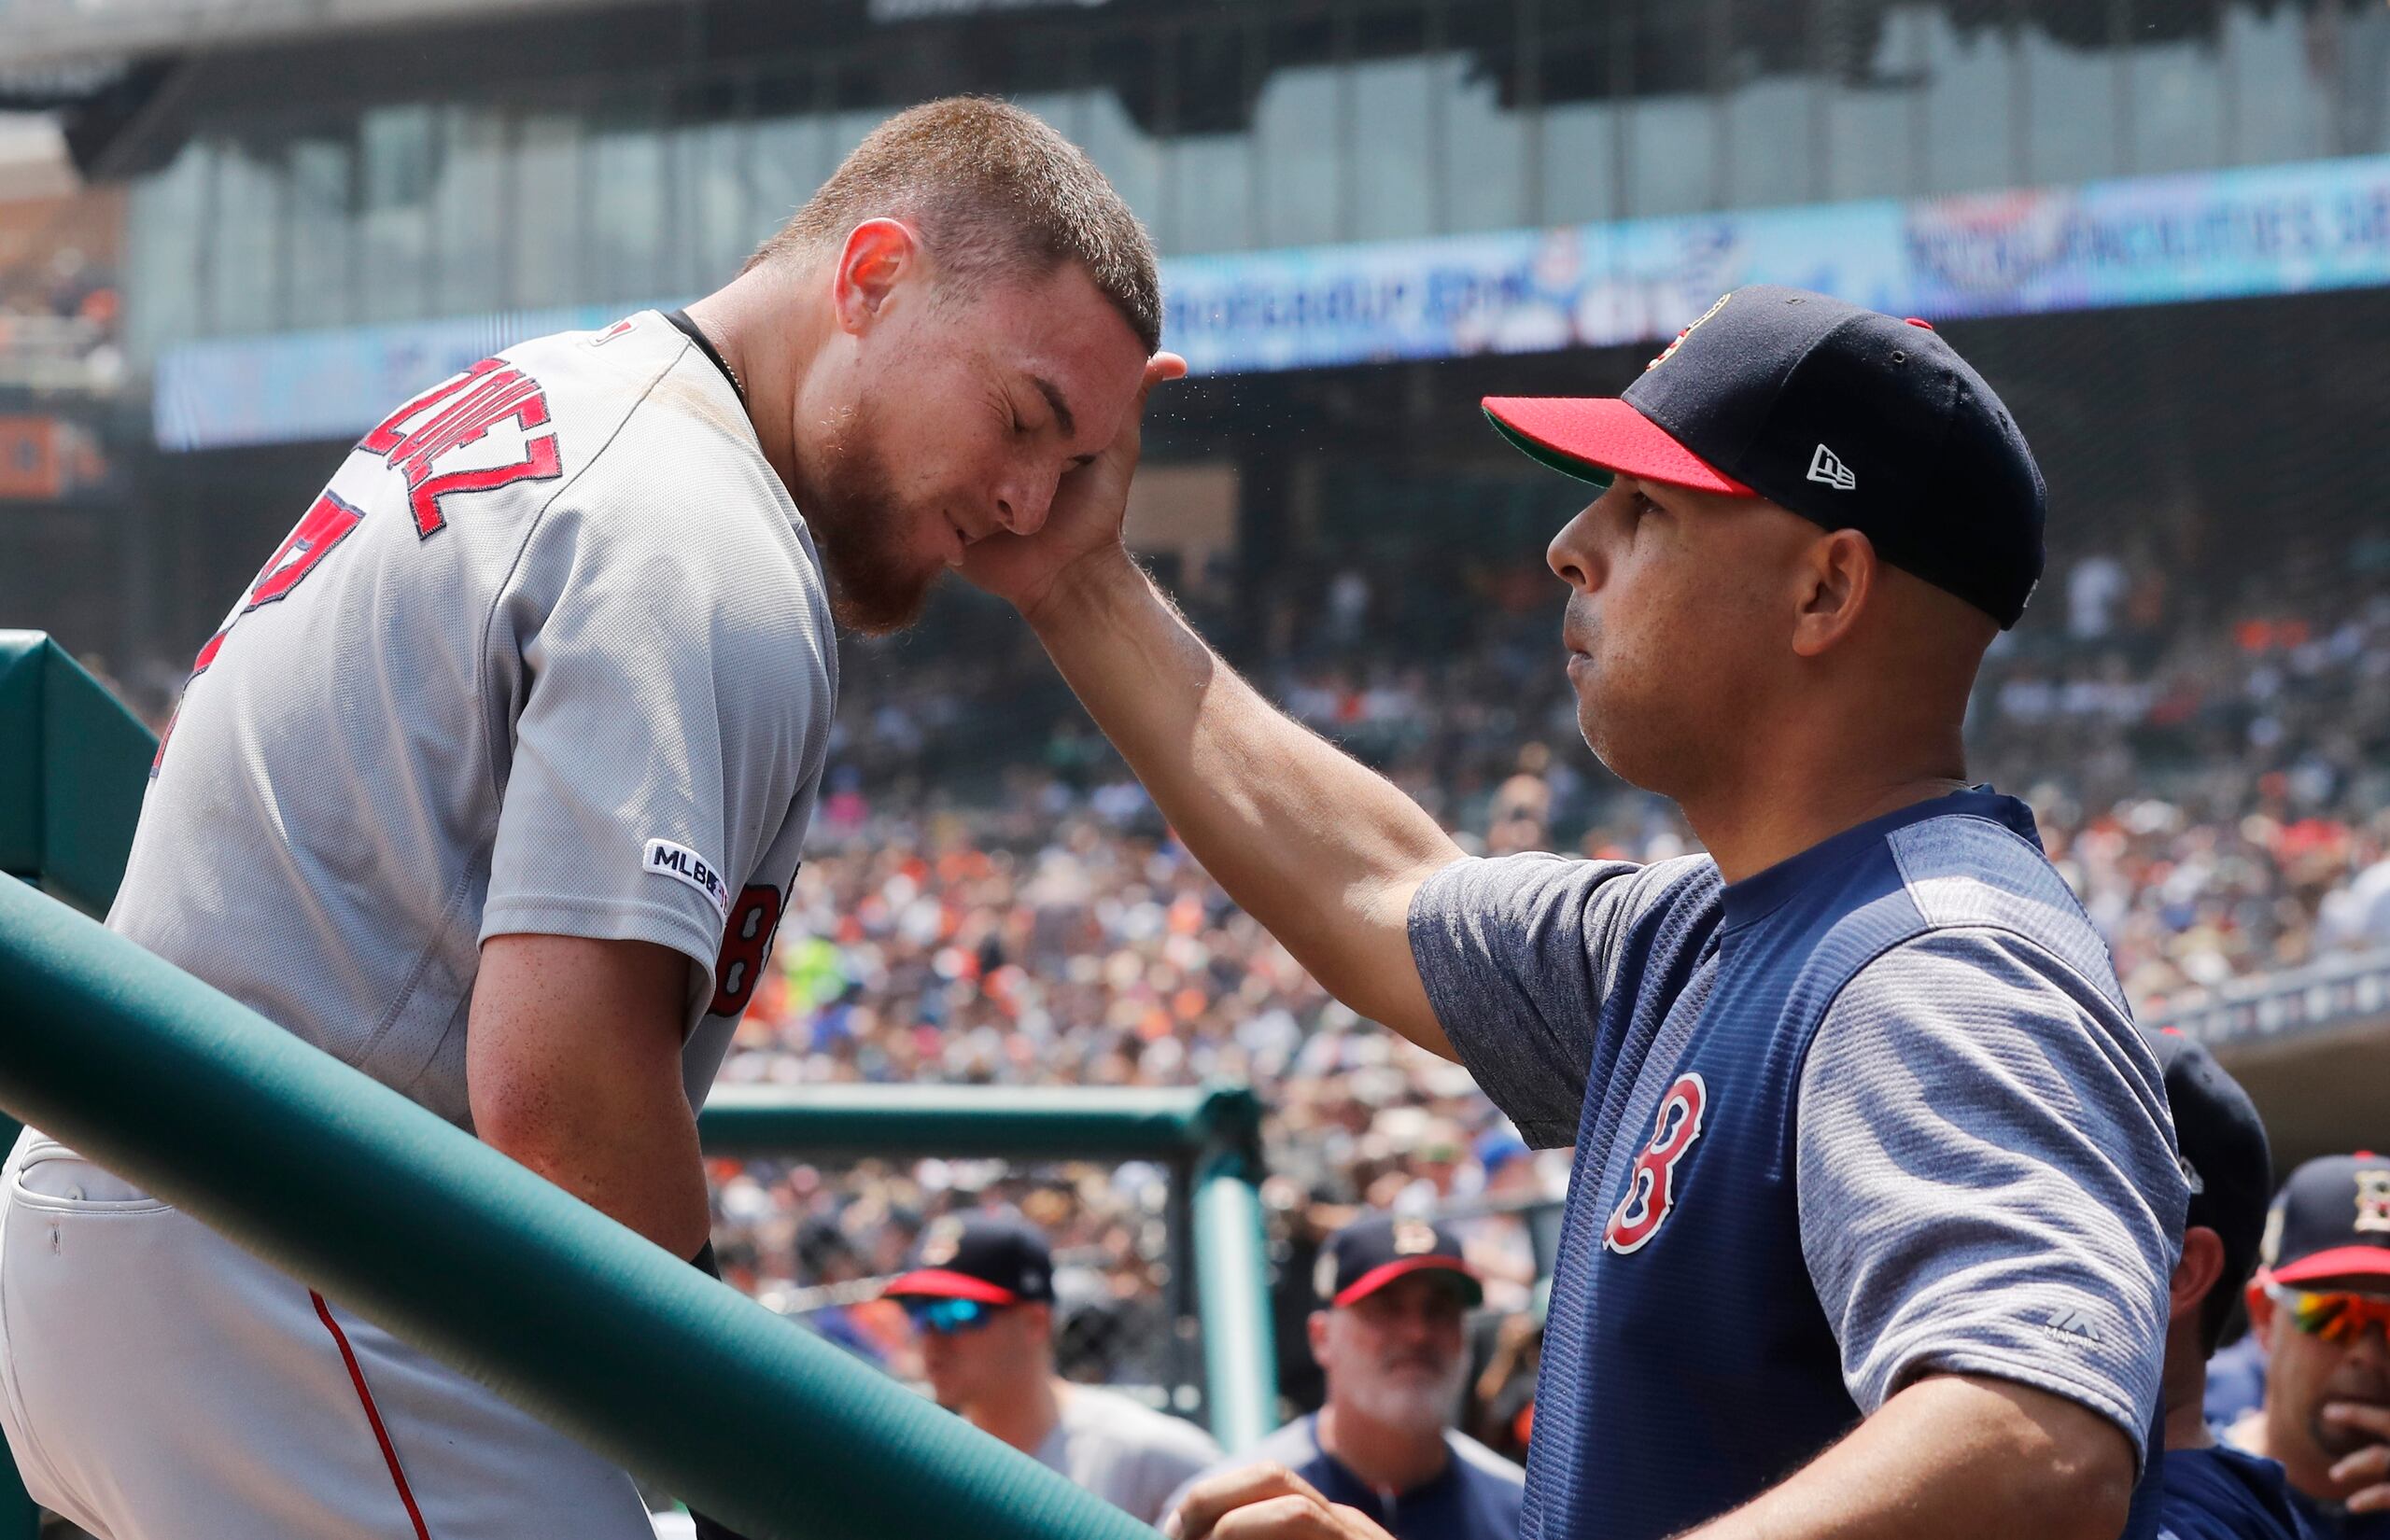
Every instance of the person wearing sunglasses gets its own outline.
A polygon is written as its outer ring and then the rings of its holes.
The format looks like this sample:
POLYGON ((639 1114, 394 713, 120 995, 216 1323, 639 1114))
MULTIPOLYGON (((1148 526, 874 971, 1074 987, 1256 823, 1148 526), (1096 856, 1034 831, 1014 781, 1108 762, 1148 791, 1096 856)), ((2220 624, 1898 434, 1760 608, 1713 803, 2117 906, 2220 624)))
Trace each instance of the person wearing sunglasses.
POLYGON ((2266 1349, 2267 1386, 2262 1406, 2231 1431, 2234 1442, 2283 1463, 2293 1490, 2322 1533, 2341 1540, 2390 1540, 2390 1159, 2364 1152, 2313 1160, 2298 1169, 2285 1184, 2270 1214, 2260 1268, 2247 1294, 2252 1326, 2266 1349))
POLYGON ((911 1268, 888 1283, 883 1294, 903 1307, 919 1337, 925 1378, 937 1403, 1146 1523, 1156 1522, 1171 1491, 1220 1456, 1218 1447, 1201 1429, 1114 1391, 1065 1381, 1055 1372, 1053 1263, 1047 1239, 1034 1226, 1010 1217, 946 1215, 923 1231, 911 1268))
POLYGON ((2315 1540, 2278 1463, 2216 1440, 2203 1413, 2208 1365, 2226 1331, 2235 1305, 2257 1265, 2272 1183, 2270 1146, 2263 1125, 2244 1089, 2199 1044, 2170 1032, 2153 1037, 2190 1196, 2180 1253, 2171 1281, 2171 1309, 2161 1387, 2165 1450, 2158 1540, 2315 1540))

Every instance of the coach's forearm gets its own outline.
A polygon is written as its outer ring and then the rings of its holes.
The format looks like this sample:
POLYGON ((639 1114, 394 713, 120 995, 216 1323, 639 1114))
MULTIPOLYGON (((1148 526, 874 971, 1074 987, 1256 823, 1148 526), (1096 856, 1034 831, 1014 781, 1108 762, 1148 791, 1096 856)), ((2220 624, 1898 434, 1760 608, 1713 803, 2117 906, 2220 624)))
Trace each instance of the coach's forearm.
POLYGON ((2134 1477, 2132 1448, 2123 1433, 2106 1419, 2069 1400, 1997 1379, 1933 1375, 1905 1389, 1839 1443, 1759 1499, 1691 1533, 1681 1540, 1888 1540, 1925 1535, 1936 1540, 2010 1540, 2026 1534, 2049 1540, 2114 1540, 2127 1521, 2134 1477))
POLYGON ((1028 619, 1068 682, 1146 787, 1178 835, 1223 889, 1279 940, 1329 990, 1356 1010, 1449 1056, 1408 947, 1409 900, 1426 875, 1463 854, 1432 819, 1389 782, 1276 709, 1214 653, 1125 553, 1085 558, 1061 577, 1028 619))

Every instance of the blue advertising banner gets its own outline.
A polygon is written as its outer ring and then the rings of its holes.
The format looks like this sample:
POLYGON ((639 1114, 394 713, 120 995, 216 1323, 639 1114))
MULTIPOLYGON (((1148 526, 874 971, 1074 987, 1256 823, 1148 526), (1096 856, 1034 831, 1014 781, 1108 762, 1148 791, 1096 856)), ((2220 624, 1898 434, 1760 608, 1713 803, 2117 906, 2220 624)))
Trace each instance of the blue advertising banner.
MULTIPOLYGON (((1881 200, 1383 243, 1174 259, 1165 262, 1166 345, 1185 355, 1195 373, 1226 373, 1632 343, 1672 334, 1727 288, 1758 281, 1827 291, 1875 309, 1942 319, 2390 285, 2390 155, 1913 201, 1881 200)), ((192 343, 159 361, 154 412, 160 444, 177 449, 350 437, 368 428, 391 403, 513 342, 555 330, 599 327, 633 307, 621 304, 192 343)))

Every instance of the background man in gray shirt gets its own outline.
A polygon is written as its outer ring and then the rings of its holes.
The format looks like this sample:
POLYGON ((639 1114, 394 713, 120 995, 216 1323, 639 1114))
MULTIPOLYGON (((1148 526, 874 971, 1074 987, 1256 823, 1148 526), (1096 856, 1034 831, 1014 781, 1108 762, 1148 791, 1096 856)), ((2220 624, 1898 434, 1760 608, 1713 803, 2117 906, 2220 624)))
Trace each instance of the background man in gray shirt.
MULTIPOLYGON (((2041 852, 2022 805, 1966 784, 1959 727, 1984 648, 2019 615, 2041 568, 2042 480, 1997 396, 1933 330, 1803 292, 1754 287, 1722 298, 1620 399, 1489 402, 1522 449, 1607 489, 1552 542, 1549 565, 1571 590, 1563 638, 1587 742, 1620 777, 1677 798, 1710 854, 1645 867, 1532 856, 1469 861, 1408 798, 1277 713, 1220 663, 1125 557, 1117 533, 1134 436, 1066 488, 1041 536, 985 542, 965 572, 1014 602, 1205 868, 1348 1005, 1469 1066, 1533 1141, 1577 1146, 1539 1387, 1523 1527, 1530 1538, 1768 1535, 2105 1536, 2149 1533, 2157 1398, 2170 1272, 2186 1198, 2157 1074, 2094 930, 2041 852)), ((1200 1488, 1180 1516, 1186 1535, 1377 1535, 1377 1527, 1281 1472, 1200 1488)))

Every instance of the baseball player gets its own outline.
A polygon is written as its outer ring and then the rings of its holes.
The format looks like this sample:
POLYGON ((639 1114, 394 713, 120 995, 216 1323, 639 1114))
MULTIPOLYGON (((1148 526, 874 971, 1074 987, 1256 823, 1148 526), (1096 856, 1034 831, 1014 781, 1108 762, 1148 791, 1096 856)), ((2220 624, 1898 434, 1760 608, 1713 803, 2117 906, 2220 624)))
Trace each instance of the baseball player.
POLYGON ((2305 1520, 2282 1464, 2217 1441, 2204 1417, 2203 1395, 2208 1361, 2258 1262, 2271 1182, 2270 1151, 2263 1124, 2244 1089, 2198 1043, 2169 1032, 2154 1040, 2190 1194, 2180 1259, 2171 1281, 2171 1315, 2162 1387, 2166 1455, 2158 1540, 2315 1540, 2322 1533, 2305 1520))
POLYGON ((1151 1408, 1120 1392, 1064 1380, 1054 1364, 1055 1266, 1047 1239, 1024 1220, 992 1215, 945 1215, 930 1224, 908 1270, 887 1283, 884 1295, 901 1305, 920 1338, 925 1378, 937 1403, 1147 1524, 1160 1519, 1168 1494, 1219 1456, 1211 1437, 1190 1422, 1151 1408))
MULTIPOLYGON (((682 1257, 711 1261, 695 1113, 764 969, 813 808, 833 714, 837 623, 881 630, 908 620, 936 575, 992 531, 1034 532, 1061 480, 1114 439, 1140 387, 1160 326, 1154 256, 1138 224, 1085 157, 1032 117, 996 103, 953 100, 908 111, 876 130, 731 285, 690 308, 523 343, 401 404, 357 444, 204 650, 161 751, 110 927, 465 1128, 682 1257)), ((0 1243, 7 1440, 35 1498, 108 1540, 238 1535, 245 1540, 625 1540, 653 1533, 628 1476, 35 1129, 8 1162, 0 1243)))
MULTIPOLYGON (((1933 330, 1802 291, 1751 287, 1726 295, 1617 399, 1491 400, 1496 424, 1537 459, 1604 488, 1548 549, 1570 596, 1562 639, 1587 742, 1622 778, 1675 797, 1709 852, 1646 866, 1533 855, 1471 860, 1396 789, 1275 711, 1212 653, 1123 553, 1117 534, 1135 433, 1061 499, 1040 535, 988 541, 965 570, 1014 602, 1204 868, 1352 1008, 1464 1063, 1533 1143, 1576 1148, 1540 1373, 1523 1523, 1528 1540, 1590 1536, 2146 1536, 2168 1281, 2186 1199, 2158 1076, 2096 931, 2042 852, 2027 808, 1965 778, 1960 723, 1985 647, 2020 614, 2042 567, 2043 484, 2024 439, 1990 388, 1933 330)), ((1282 1472, 1200 1491, 1180 1516, 1188 1537, 1382 1533, 1282 1472)))

